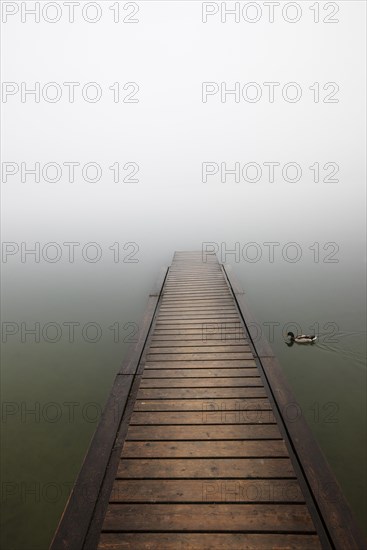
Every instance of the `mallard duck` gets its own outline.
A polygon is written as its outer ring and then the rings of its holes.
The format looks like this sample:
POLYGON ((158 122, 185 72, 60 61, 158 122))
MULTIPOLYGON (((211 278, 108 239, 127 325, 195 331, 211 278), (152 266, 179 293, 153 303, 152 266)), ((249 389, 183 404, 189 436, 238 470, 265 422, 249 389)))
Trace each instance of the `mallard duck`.
POLYGON ((302 344, 313 343, 317 340, 317 336, 315 335, 299 335, 295 336, 293 332, 288 332, 286 335, 290 337, 291 343, 296 342, 294 343, 302 344))

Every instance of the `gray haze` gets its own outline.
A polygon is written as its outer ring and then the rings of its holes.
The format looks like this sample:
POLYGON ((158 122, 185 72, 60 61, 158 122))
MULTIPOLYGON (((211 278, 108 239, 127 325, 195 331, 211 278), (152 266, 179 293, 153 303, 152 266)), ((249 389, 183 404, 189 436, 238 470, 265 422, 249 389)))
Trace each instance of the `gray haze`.
MULTIPOLYGON (((312 2, 298 2, 303 14, 299 22, 287 23, 276 10, 274 23, 270 23, 264 2, 257 2, 264 16, 256 23, 220 21, 220 12, 202 23, 202 2, 138 2, 137 23, 113 23, 112 2, 102 2, 102 19, 94 24, 82 20, 80 9, 75 8, 75 22, 71 24, 61 1, 62 17, 58 23, 22 21, 19 12, 2 25, 2 80, 19 84, 57 82, 64 92, 60 102, 35 101, 29 95, 23 104, 19 92, 2 103, 2 161, 20 168, 2 184, 2 233, 6 254, 3 258, 3 322, 9 323, 4 350, 3 390, 6 401, 28 403, 98 402, 102 408, 128 343, 126 327, 117 343, 110 328, 114 324, 139 323, 150 290, 162 265, 169 265, 175 250, 199 250, 209 242, 221 261, 232 263, 262 329, 277 322, 271 341, 311 427, 328 458, 358 518, 363 518, 365 482, 362 477, 366 458, 363 451, 365 392, 364 340, 365 310, 365 2, 336 2, 338 23, 322 22, 332 11, 320 2, 320 23, 313 23, 312 2), (21 162, 30 168, 38 161, 41 167, 48 163, 97 163, 103 171, 99 182, 84 181, 78 167, 74 182, 69 182, 66 167, 59 182, 35 181, 30 174, 21 182, 21 162), (21 329, 52 322, 62 327, 68 322, 97 323, 103 335, 94 345, 82 338, 79 330, 71 344, 64 330, 60 340, 52 344, 44 335, 38 344, 21 329), (256 163, 263 168, 259 182, 235 181, 232 175, 222 184, 219 172, 202 182, 202 162, 215 166, 256 163), (253 82, 260 84, 263 97, 255 104, 229 94, 222 103, 219 92, 202 101, 202 82, 226 83, 227 90, 253 82), (316 325, 320 343, 307 351, 284 346, 282 328, 294 321, 305 331, 316 325), (118 81, 125 96, 134 88, 122 89, 127 81, 139 84, 138 103, 114 103, 110 86, 118 81), (337 403, 338 422, 324 423, 314 417, 315 403, 321 412, 326 403, 337 403), (83 101, 80 90, 87 82, 98 82, 104 94, 98 103, 83 101), (137 182, 114 182, 110 166, 118 162, 121 169, 130 162, 122 178, 138 165, 137 182), (280 172, 286 163, 297 163, 303 171, 299 182, 284 181, 280 172), (303 92, 300 101, 284 101, 281 90, 288 82, 296 82, 303 92), (103 254, 99 262, 87 261, 81 252, 86 243, 96 243, 103 254), (69 103, 64 82, 79 82, 74 103, 69 103), (273 103, 268 101, 266 82, 279 82, 273 103), (273 182, 269 182, 265 163, 279 163, 273 182), (39 263, 30 254, 21 256, 22 249, 40 247, 39 263), (66 243, 76 243, 74 263, 69 262, 66 243), (338 169, 335 182, 322 181, 336 164, 338 169), (313 84, 320 83, 320 101, 315 104, 313 84), (320 182, 314 182, 314 163, 320 163, 320 182), (63 252, 59 262, 49 261, 56 249, 63 252), (274 243, 274 261, 269 260, 269 243, 274 243), (331 342, 324 338, 332 329, 337 337, 331 342), (302 254, 297 262, 289 261, 296 250, 302 254), (119 262, 115 257, 114 243, 119 243, 119 262), (326 97, 337 98, 338 102, 324 103, 326 97), (251 260, 260 249, 259 261, 251 260), (224 253, 235 248, 236 255, 224 253)), ((71 424, 64 415, 58 423, 23 421, 18 413, 9 419, 4 440, 4 479, 16 483, 73 483, 95 426, 79 417, 71 424)), ((46 549, 69 492, 64 492, 54 504, 9 498, 4 530, 4 547, 46 549)), ((128 6, 121 19, 132 11, 128 6)))

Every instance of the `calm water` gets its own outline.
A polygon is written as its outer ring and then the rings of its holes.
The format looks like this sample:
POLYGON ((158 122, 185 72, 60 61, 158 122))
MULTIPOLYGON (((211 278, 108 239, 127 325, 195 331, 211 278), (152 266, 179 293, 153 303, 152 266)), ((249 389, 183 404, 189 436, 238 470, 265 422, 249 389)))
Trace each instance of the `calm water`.
MULTIPOLYGON (((82 461, 119 366, 143 313, 149 292, 163 264, 169 266, 174 250, 201 250, 203 242, 225 243, 228 250, 240 245, 243 257, 219 257, 233 264, 254 315, 270 340, 298 401, 361 524, 366 511, 365 364, 365 250, 361 235, 365 235, 365 2, 340 2, 339 24, 314 23, 315 3, 302 2, 303 16, 298 24, 289 24, 278 15, 273 25, 263 16, 258 24, 221 22, 220 15, 203 24, 200 2, 139 2, 139 24, 114 23, 110 3, 102 2, 105 12, 99 24, 88 24, 79 17, 70 25, 64 13, 60 24, 21 22, 20 11, 3 28, 2 80, 33 84, 52 82, 101 83, 103 99, 93 104, 79 98, 74 102, 23 101, 18 93, 3 104, 3 161, 27 165, 77 162, 81 167, 96 161, 104 170, 100 181, 91 184, 78 169, 73 183, 65 172, 58 182, 15 175, 3 184, 3 240, 32 248, 38 243, 51 262, 14 252, 3 265, 2 321, 3 327, 2 397, 3 401, 2 503, 4 507, 2 535, 3 550, 46 550, 82 461), (280 83, 275 103, 263 97, 257 102, 222 100, 218 94, 202 102, 203 82, 233 83, 280 83), (202 182, 203 162, 220 164, 279 163, 274 182, 264 174, 260 181, 235 183, 232 176, 222 185, 219 175, 202 182), (320 340, 312 347, 285 346, 282 327, 296 322, 302 331, 318 331, 320 340), (131 82, 139 84, 139 103, 113 102, 110 85, 131 82), (110 166, 138 163, 138 183, 115 183, 110 166), (280 89, 293 81, 304 91, 300 102, 285 101, 280 89), (291 162, 299 163, 303 178, 292 183, 284 179, 280 168, 291 162), (96 264, 80 255, 86 243, 96 242, 104 254, 96 264), (339 167, 336 181, 324 178, 327 163, 339 167), (67 260, 66 242, 78 243, 73 264, 67 260), (338 85, 337 102, 325 103, 325 97, 338 85), (138 245, 137 263, 125 263, 134 251, 131 241, 138 245), (269 242, 274 243, 274 261, 269 261, 269 242), (314 99, 315 83, 321 88, 320 101, 314 99), (320 168, 320 181, 313 177, 316 162, 320 168), (54 242, 61 248, 45 248, 45 244, 54 242), (302 252, 298 262, 291 261, 295 253, 302 252), (60 262, 51 260, 61 250, 60 262), (285 246, 295 241, 298 248, 285 246)), ((319 9, 323 19, 334 8, 319 9)))
MULTIPOLYGON (((142 244, 138 255, 139 263, 110 265, 102 261, 98 264, 56 266, 29 263, 21 270, 17 264, 8 267, 8 289, 4 312, 3 321, 17 323, 19 332, 8 336, 3 349, 3 501, 6 505, 2 534, 4 550, 42 550, 47 548, 96 425, 99 410, 103 407, 116 372, 145 307, 148 292, 156 280, 161 265, 169 265, 175 246, 168 242, 147 250, 142 244), (36 322, 40 323, 40 343, 34 343, 35 336, 24 332, 36 322), (74 336, 68 332, 72 322, 76 322, 74 336), (117 338, 117 322, 121 333, 117 338)), ((363 279, 358 248, 344 245, 339 253, 339 263, 318 263, 308 260, 292 263, 284 261, 234 262, 235 256, 217 254, 220 259, 231 263, 246 292, 249 304, 259 324, 258 328, 269 338, 309 424, 331 465, 359 521, 364 517, 366 486, 364 467, 366 462, 365 427, 365 383, 363 305, 363 279), (287 323, 297 323, 303 331, 317 330, 320 340, 314 347, 285 346, 282 333, 287 323)), ((201 249, 201 241, 193 236, 185 243, 183 236, 177 239, 177 249, 201 249)), ((15 325, 7 325, 8 331, 15 330, 15 325)), ((228 246, 236 240, 227 240, 228 246)))

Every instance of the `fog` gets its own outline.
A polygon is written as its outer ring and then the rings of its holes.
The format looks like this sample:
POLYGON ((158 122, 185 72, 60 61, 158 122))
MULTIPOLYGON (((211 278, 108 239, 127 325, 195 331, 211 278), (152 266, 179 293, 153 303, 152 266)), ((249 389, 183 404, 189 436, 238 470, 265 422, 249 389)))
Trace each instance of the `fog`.
MULTIPOLYGON (((233 264, 256 317, 264 330, 267 322, 277 323, 271 343, 316 436, 359 520, 363 518, 365 486, 362 482, 365 392, 364 340, 365 312, 365 3, 360 1, 322 2, 199 2, 193 1, 85 2, 73 3, 74 22, 70 22, 71 3, 2 2, 2 141, 3 331, 4 352, 3 389, 6 400, 29 403, 74 401, 104 403, 128 343, 126 337, 113 341, 111 326, 139 323, 149 293, 162 265, 169 265, 175 250, 214 250, 221 262, 233 264), (309 354, 284 346, 282 330, 290 320, 306 330, 317 325, 321 343, 309 354), (101 328, 102 338, 93 344, 78 330, 72 343, 64 327, 60 339, 51 344, 53 334, 41 332, 50 321, 60 327, 70 322, 93 323, 101 328), (341 412, 337 425, 316 423, 309 412, 314 403, 337 403, 341 412), (332 329, 338 339, 322 340, 332 329), (40 337, 32 333, 38 322, 40 337)), ((7 426, 5 462, 5 480, 73 482, 96 424, 89 423, 23 424, 16 415, 7 426)), ((69 493, 64 493, 56 504, 9 501, 4 538, 19 549, 46 548, 69 493)))

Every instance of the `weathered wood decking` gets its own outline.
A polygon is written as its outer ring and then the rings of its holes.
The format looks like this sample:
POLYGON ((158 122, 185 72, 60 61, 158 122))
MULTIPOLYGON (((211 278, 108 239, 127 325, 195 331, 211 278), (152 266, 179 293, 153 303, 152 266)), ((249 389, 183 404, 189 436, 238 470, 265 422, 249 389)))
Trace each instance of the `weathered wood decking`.
POLYGON ((152 294, 139 341, 117 376, 113 391, 52 544, 52 550, 178 549, 321 548, 360 549, 364 547, 339 488, 301 415, 283 377, 271 350, 265 341, 254 342, 246 324, 251 320, 243 299, 243 293, 227 270, 212 255, 203 261, 201 252, 178 252, 165 278, 163 289, 152 294))

